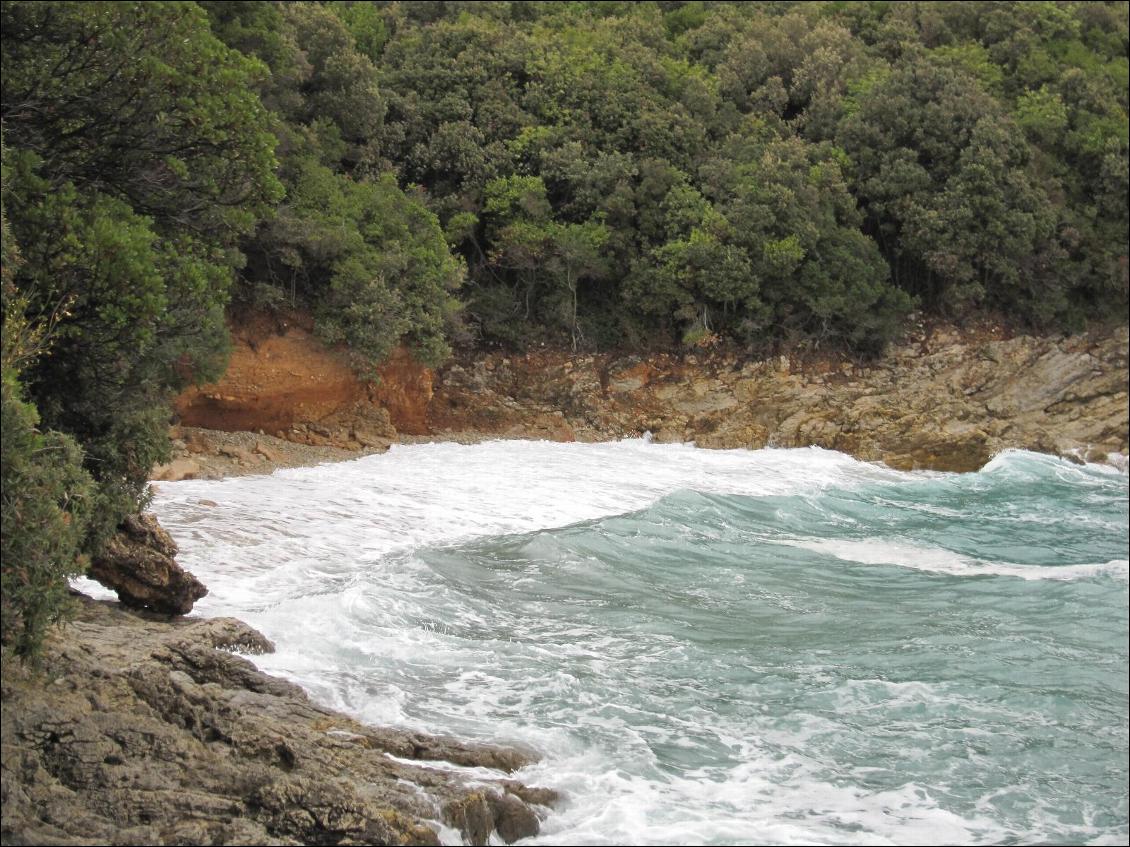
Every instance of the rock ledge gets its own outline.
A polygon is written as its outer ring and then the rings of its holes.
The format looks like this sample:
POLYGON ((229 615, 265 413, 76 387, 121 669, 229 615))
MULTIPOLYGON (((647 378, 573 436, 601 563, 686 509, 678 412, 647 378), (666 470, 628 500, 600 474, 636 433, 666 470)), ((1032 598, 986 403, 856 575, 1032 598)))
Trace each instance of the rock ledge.
POLYGON ((551 790, 526 787, 507 776, 536 759, 531 753, 511 748, 469 744, 411 732, 373 728, 311 702, 298 686, 263 673, 235 652, 270 652, 274 646, 256 630, 234 619, 168 619, 82 598, 77 618, 49 638, 42 668, 36 673, 9 660, 4 664, 0 793, 3 844, 438 844, 440 824, 457 829, 468 843, 485 844, 492 836, 509 842, 535 834, 556 795, 551 790), (428 761, 495 770, 497 778, 464 778, 457 768, 429 766, 428 761))

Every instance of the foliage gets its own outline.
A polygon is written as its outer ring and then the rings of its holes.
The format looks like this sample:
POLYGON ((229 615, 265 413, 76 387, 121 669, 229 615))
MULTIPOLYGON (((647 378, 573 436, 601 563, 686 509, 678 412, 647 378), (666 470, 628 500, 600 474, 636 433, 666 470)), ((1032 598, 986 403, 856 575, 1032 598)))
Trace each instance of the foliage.
POLYGON ((1088 314, 1099 315, 1126 300, 1125 199, 1119 188, 1125 153, 1125 4, 720 4, 544 4, 520 15, 515 5, 380 6, 384 34, 377 77, 388 106, 381 152, 403 181, 419 183, 468 266, 472 298, 468 308, 484 339, 517 343, 565 330, 570 340, 589 323, 650 321, 652 336, 675 339, 698 326, 750 344, 792 337, 878 351, 913 300, 957 318, 988 305, 1038 325, 1075 325, 1088 314), (561 319, 560 287, 552 281, 551 226, 590 222, 606 226, 602 274, 578 285, 577 323, 561 319), (676 234, 666 231, 664 205, 675 186, 705 198, 714 228, 694 225, 676 234), (791 151, 784 170, 754 164, 772 142, 791 151), (519 210, 510 194, 533 191, 540 208, 519 210), (742 189, 742 170, 760 192, 742 189))
POLYGON ((67 578, 81 574, 85 568, 80 551, 94 497, 92 480, 82 467, 82 452, 73 439, 59 432, 39 433, 35 408, 21 398, 15 372, 5 365, 2 378, 2 401, 0 479, 2 485, 0 561, 0 611, 2 615, 2 641, 22 657, 35 657, 48 625, 59 620, 66 610, 67 578))
POLYGON ((44 3, 4 2, 0 11, 3 33, 3 116, 7 145, 36 153, 47 165, 45 175, 54 189, 69 183, 122 200, 137 212, 181 230, 203 235, 248 227, 278 196, 271 136, 263 132, 264 110, 248 86, 262 66, 228 49, 209 34, 204 15, 195 3, 44 3))
MULTIPOLYGON (((318 329, 329 342, 344 341, 366 364, 383 361, 398 341, 404 341, 423 362, 435 365, 444 360, 450 352, 444 335, 447 322, 459 307, 450 293, 462 283, 463 267, 448 251, 445 238, 433 213, 398 188, 392 174, 385 174, 377 181, 340 185, 346 195, 335 208, 348 211, 344 226, 338 224, 334 233, 313 233, 314 239, 322 235, 319 259, 328 272, 329 289, 318 309, 318 329)), ((307 227, 313 219, 313 214, 303 219, 307 227)))
MULTIPOLYGON (((359 371, 367 373, 403 341, 424 361, 436 364, 449 354, 447 335, 460 306, 452 294, 464 277, 460 260, 451 255, 436 216, 418 200, 401 190, 392 174, 381 169, 380 146, 385 134, 385 99, 378 86, 375 64, 388 33, 375 7, 364 4, 205 3, 215 32, 236 48, 262 59, 273 72, 260 86, 263 101, 272 107, 284 157, 279 165, 286 198, 242 245, 249 259, 240 276, 246 299, 264 300, 264 289, 273 285, 296 303, 301 297, 316 313, 318 331, 327 342, 347 344, 359 371)), ((436 157, 454 156, 461 137, 456 131, 436 157)))
MULTIPOLYGON (((200 281, 237 269, 239 296, 261 302, 302 301, 316 313, 323 337, 348 344, 364 370, 402 341, 438 362, 455 336, 516 345, 549 340, 592 345, 604 338, 674 339, 707 332, 755 347, 788 339, 878 352, 913 303, 960 319, 988 306, 1038 326, 1074 327, 1127 305, 1127 31, 1125 3, 499 3, 223 2, 144 4, 5 4, 5 121, 33 190, 19 210, 51 220, 49 193, 73 187, 80 204, 116 220, 138 250, 148 225, 155 256, 191 256, 200 281), (216 243, 238 244, 247 261, 210 252, 216 243), (78 98, 76 86, 90 84, 101 96, 78 98), (94 205, 91 191, 125 203, 94 205), (272 133, 281 159, 271 175, 272 133), (204 38, 202 8, 215 39, 204 38)), ((36 239, 17 221, 18 237, 32 250, 36 239)))
POLYGON ((29 326, 24 314, 26 303, 14 287, 15 272, 23 261, 0 204, 0 253, 0 297, 4 314, 0 348, 0 562, 0 641, 23 659, 36 658, 48 625, 60 619, 66 610, 67 579, 83 572, 85 563, 81 550, 94 498, 92 479, 82 468, 82 452, 72 438, 57 432, 40 433, 36 408, 24 399, 18 370, 39 356, 48 342, 48 326, 29 326))
MULTIPOLYGON (((194 3, 3 3, 0 7, 4 72, 0 95, 4 126, 4 208, 24 260, 6 276, 5 334, 19 326, 50 340, 18 363, 23 392, 12 388, 10 409, 29 398, 44 428, 69 434, 80 447, 83 466, 96 482, 82 547, 94 553, 124 516, 144 503, 150 469, 167 454, 168 399, 190 380, 219 375, 227 352, 223 313, 233 269, 240 262, 234 239, 251 229, 280 197, 267 113, 250 88, 263 66, 226 47, 211 34, 204 14, 194 3)), ((60 472, 28 487, 52 501, 53 486, 78 482, 73 474, 60 472)), ((32 433, 35 417, 11 411, 17 427, 32 433)), ((24 439, 16 447, 39 456, 44 448, 24 439)), ((56 446, 68 463, 79 453, 56 446)))

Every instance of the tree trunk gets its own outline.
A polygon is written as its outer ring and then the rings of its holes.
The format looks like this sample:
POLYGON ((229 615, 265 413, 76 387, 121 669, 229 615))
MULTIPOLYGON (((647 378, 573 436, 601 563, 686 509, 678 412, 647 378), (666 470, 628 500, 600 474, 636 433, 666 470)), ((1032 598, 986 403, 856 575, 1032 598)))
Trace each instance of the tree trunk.
POLYGON ((571 329, 572 337, 572 347, 574 354, 577 349, 577 283, 570 274, 568 282, 572 297, 572 325, 571 329))

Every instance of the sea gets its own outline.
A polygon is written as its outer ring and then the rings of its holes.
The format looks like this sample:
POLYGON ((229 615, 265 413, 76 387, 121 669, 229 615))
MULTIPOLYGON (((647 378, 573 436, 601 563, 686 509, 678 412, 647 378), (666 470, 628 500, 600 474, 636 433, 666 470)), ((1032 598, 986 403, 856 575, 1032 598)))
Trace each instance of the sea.
POLYGON ((596 444, 506 441, 396 445, 387 453, 346 462, 215 481, 160 482, 153 509, 181 547, 179 561, 210 587, 197 612, 243 618, 277 643, 277 653, 252 658, 261 669, 297 681, 318 701, 368 722, 534 749, 542 759, 515 776, 564 795, 530 844, 1125 844, 1128 840, 1128 477, 1124 466, 1084 465, 1030 452, 1004 451, 976 473, 902 472, 823 449, 704 450, 642 439, 596 444))

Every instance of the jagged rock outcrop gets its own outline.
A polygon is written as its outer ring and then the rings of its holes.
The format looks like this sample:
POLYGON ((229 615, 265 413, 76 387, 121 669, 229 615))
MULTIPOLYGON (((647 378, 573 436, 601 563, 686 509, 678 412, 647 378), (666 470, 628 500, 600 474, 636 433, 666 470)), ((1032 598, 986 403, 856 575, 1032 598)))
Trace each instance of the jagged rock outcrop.
POLYGON ((90 563, 89 576, 115 591, 124 605, 170 615, 182 615, 191 612, 194 602, 207 594, 207 588, 175 561, 177 546, 171 537, 159 524, 152 514, 128 516, 101 554, 90 563))
POLYGON ((976 470, 1001 449, 1019 448, 1102 461, 1110 452, 1128 452, 1127 329, 1096 336, 1007 338, 1000 332, 976 335, 943 328, 892 347, 882 359, 867 365, 830 361, 795 361, 785 357, 749 362, 727 353, 685 356, 566 356, 552 352, 516 357, 495 354, 455 363, 438 373, 427 415, 433 433, 477 431, 511 437, 594 440, 652 432, 659 441, 692 441, 704 448, 741 448, 822 446, 903 469, 976 470))
POLYGON ((535 834, 555 793, 522 785, 506 776, 535 759, 529 752, 365 726, 337 712, 312 704, 298 686, 262 673, 233 650, 256 653, 274 649, 262 635, 235 619, 161 620, 86 599, 76 619, 48 639, 41 672, 6 661, 3 675, 0 767, 3 843, 15 844, 437 844, 438 822, 457 828, 471 844, 485 844, 493 833, 506 842, 535 834), (462 777, 455 768, 432 761, 492 770, 498 778, 462 777))

